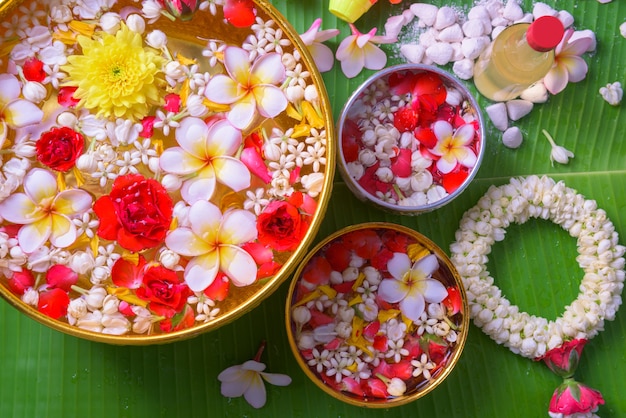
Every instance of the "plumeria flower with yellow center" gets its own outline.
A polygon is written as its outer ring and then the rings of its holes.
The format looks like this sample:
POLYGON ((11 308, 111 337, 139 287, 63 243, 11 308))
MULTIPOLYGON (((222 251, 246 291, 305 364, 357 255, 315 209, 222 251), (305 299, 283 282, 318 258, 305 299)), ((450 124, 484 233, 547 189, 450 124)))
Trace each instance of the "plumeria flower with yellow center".
POLYGON ((255 239, 257 235, 256 222, 256 217, 250 212, 238 209, 229 210, 223 214, 217 206, 205 200, 199 200, 194 203, 189 210, 188 218, 190 227, 182 227, 175 229, 169 233, 165 240, 167 247, 178 254, 191 258, 185 269, 184 275, 185 281, 191 290, 198 292, 204 291, 214 280, 220 271, 226 275, 236 286, 248 286, 256 280, 257 266, 252 256, 239 246, 255 239))
POLYGON ((253 123, 257 114, 267 118, 274 118, 287 108, 287 100, 285 94, 276 84, 282 83, 287 75, 279 53, 270 53, 260 56, 251 64, 248 58, 248 52, 241 48, 230 46, 224 50, 224 65, 228 74, 217 74, 209 80, 206 87, 205 95, 210 101, 231 106, 226 118, 238 129, 245 130, 253 123))
POLYGON ((437 139, 437 143, 434 148, 430 150, 433 154, 441 157, 437 160, 436 165, 439 171, 444 174, 450 173, 459 164, 465 167, 472 168, 476 164, 477 156, 470 146, 474 140, 475 130, 473 124, 465 124, 459 127, 455 130, 449 122, 441 120, 433 124, 432 129, 437 139))
POLYGON ((242 134, 225 119, 213 120, 208 124, 199 118, 189 117, 182 120, 175 134, 179 147, 172 147, 164 151, 160 158, 160 166, 164 171, 183 176, 191 176, 183 184, 181 192, 183 199, 191 204, 199 200, 208 200, 212 198, 218 181, 235 191, 239 191, 249 187, 251 179, 250 170, 238 159, 231 156, 240 148, 242 141, 242 134))
POLYGON ((253 360, 249 360, 240 365, 231 366, 224 370, 218 375, 218 379, 221 383, 221 395, 232 398, 239 397, 243 395, 245 400, 252 406, 257 409, 263 407, 266 402, 267 395, 263 380, 271 384, 278 386, 286 386, 291 383, 291 379, 288 375, 264 372, 266 365, 260 362, 260 357, 265 345, 264 341, 253 360))
POLYGON ((30 253, 38 249, 49 239, 52 244, 59 248, 66 248, 75 242, 77 234, 75 225, 71 219, 90 209, 92 204, 92 197, 88 192, 78 189, 70 189, 59 191, 55 177, 48 171, 38 168, 34 168, 23 178, 24 193, 16 193, 11 195, 0 204, 0 216, 11 223, 23 225, 18 232, 18 241, 24 253, 30 253))
POLYGON ((594 44, 594 40, 592 36, 581 36, 572 41, 571 40, 574 30, 569 28, 565 33, 561 41, 555 50, 555 61, 553 66, 544 78, 543 82, 549 92, 554 95, 564 90, 569 82, 575 83, 583 80, 586 76, 588 69, 587 63, 580 56, 587 51, 594 44))
POLYGON ((334 62, 334 56, 332 50, 327 46, 322 43, 336 36, 341 32, 337 29, 319 30, 322 24, 322 18, 317 18, 306 32, 300 35, 303 42, 311 54, 320 72, 326 72, 332 69, 334 62))
POLYGON ((429 254, 419 259, 412 264, 410 258, 404 253, 395 253, 387 264, 388 270, 392 278, 382 280, 377 291, 382 300, 391 303, 398 303, 402 314, 413 321, 418 321, 425 309, 425 303, 438 303, 444 300, 447 295, 447 291, 444 285, 432 277, 432 273, 438 269, 439 265, 437 258, 434 254, 429 254))
POLYGON ((6 139, 8 134, 8 128, 16 129, 41 122, 44 115, 42 110, 30 101, 20 98, 20 84, 17 78, 10 74, 0 74, 0 149, 6 139))
POLYGON ((352 34, 344 39, 340 44, 336 52, 336 57, 341 63, 342 70, 347 78, 352 78, 359 74, 363 68, 374 70, 380 70, 386 65, 387 59, 386 53, 375 44, 387 44, 396 42, 398 38, 383 36, 375 36, 376 28, 365 34, 361 33, 353 24, 350 24, 352 34))

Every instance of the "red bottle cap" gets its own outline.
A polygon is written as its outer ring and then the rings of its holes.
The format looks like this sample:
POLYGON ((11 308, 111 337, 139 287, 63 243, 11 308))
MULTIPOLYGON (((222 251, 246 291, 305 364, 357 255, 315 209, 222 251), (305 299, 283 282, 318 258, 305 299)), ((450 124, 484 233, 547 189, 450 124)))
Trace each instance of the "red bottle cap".
POLYGON ((561 21, 557 18, 553 16, 542 16, 531 23, 527 31, 526 38, 529 45, 534 49, 541 52, 546 52, 554 49, 559 43, 563 37, 564 31, 564 27, 561 21))

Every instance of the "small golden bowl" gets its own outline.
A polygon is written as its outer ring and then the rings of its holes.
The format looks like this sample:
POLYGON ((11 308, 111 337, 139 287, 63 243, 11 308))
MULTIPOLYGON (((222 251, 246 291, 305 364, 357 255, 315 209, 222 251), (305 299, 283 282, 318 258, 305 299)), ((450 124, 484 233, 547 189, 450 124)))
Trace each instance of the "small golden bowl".
POLYGON ((337 132, 339 140, 338 167, 343 179, 356 197, 388 212, 405 215, 416 215, 437 209, 452 201, 463 192, 478 172, 485 150, 486 137, 483 116, 475 99, 462 82, 446 71, 434 66, 418 64, 402 64, 383 69, 369 78, 354 92, 345 105, 337 122, 337 132))
POLYGON ((432 241, 416 231, 396 224, 373 222, 347 227, 327 237, 313 249, 298 268, 290 285, 286 306, 286 326, 291 349, 302 370, 318 387, 334 398, 352 405, 374 408, 386 408, 403 405, 423 397, 443 382, 459 361, 468 334, 469 310, 461 278, 446 254, 432 241), (390 299, 389 287, 411 289, 410 294, 417 299, 422 298, 423 305, 390 299), (421 293, 422 285, 430 286, 430 290, 421 293))

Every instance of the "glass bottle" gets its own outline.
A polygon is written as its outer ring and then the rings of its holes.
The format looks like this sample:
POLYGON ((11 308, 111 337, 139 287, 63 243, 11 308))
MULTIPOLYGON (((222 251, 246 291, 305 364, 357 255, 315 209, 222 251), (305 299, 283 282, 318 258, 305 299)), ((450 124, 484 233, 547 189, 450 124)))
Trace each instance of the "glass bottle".
POLYGON ((474 67, 474 82, 479 92, 486 97, 495 101, 506 101, 516 98, 527 88, 534 83, 540 80, 548 73, 554 62, 554 49, 562 39, 564 31, 563 25, 558 18, 551 16, 543 16, 530 23, 520 23, 509 26, 500 33, 478 59, 474 67))

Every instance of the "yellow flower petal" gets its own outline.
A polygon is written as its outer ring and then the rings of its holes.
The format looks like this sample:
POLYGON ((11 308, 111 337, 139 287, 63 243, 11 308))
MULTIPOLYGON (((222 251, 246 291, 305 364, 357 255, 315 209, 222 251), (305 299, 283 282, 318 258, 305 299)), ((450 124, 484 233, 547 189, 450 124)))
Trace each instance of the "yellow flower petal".
POLYGON ((132 305, 135 305, 143 307, 147 307, 149 302, 138 297, 129 289, 125 288, 107 287, 107 291, 110 295, 114 295, 119 299, 123 301, 127 302, 132 305))
POLYGON ((416 243, 412 244, 410 244, 407 248, 407 254, 412 261, 415 261, 424 257, 429 254, 430 254, 430 251, 420 244, 416 243))

